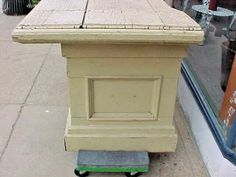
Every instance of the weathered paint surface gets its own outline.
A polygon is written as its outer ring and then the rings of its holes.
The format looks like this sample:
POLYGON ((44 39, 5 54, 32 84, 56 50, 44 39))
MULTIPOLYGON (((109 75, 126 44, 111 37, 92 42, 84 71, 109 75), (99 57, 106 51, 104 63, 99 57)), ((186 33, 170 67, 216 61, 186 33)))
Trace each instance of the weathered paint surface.
POLYGON ((174 151, 177 143, 177 136, 173 122, 173 116, 176 98, 177 82, 180 71, 180 62, 185 53, 186 46, 172 45, 150 45, 150 47, 142 44, 133 44, 127 45, 121 44, 93 45, 89 47, 85 44, 75 45, 64 44, 62 47, 63 56, 67 57, 68 69, 68 76, 70 88, 70 106, 71 110, 68 119, 68 123, 65 138, 66 146, 67 150, 76 151, 79 149, 102 150, 143 150, 151 152, 159 152, 174 151), (137 56, 139 50, 147 53, 137 56), (136 52, 135 48, 140 49, 136 52))
POLYGON ((68 78, 70 89, 70 110, 65 135, 66 150, 76 151, 80 149, 97 150, 139 150, 153 152, 161 152, 174 151, 177 143, 177 136, 173 122, 173 116, 181 58, 185 55, 188 45, 202 41, 203 33, 199 25, 184 13, 171 8, 163 0, 141 0, 137 1, 129 0, 42 0, 39 4, 13 31, 13 40, 24 43, 61 43, 63 56, 67 58, 68 78))

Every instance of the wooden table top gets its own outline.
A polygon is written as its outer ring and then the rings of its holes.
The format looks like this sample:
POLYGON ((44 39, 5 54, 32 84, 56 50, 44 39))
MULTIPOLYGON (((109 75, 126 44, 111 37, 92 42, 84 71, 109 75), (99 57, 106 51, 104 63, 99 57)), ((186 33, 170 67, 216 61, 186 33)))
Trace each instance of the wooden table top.
POLYGON ((167 42, 184 42, 191 43, 200 42, 204 36, 199 25, 186 14, 170 7, 162 0, 42 0, 20 23, 13 32, 13 40, 20 42, 46 42, 91 41, 95 40, 102 41, 109 41, 152 42, 158 41, 167 42))

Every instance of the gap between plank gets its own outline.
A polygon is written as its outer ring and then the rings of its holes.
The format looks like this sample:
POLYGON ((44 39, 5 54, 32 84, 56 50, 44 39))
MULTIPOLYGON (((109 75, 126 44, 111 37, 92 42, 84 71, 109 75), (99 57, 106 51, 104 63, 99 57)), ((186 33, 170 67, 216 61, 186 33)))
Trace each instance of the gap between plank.
POLYGON ((81 26, 79 27, 82 29, 84 25, 85 18, 87 13, 87 11, 89 0, 87 0, 87 3, 86 4, 84 13, 81 26))

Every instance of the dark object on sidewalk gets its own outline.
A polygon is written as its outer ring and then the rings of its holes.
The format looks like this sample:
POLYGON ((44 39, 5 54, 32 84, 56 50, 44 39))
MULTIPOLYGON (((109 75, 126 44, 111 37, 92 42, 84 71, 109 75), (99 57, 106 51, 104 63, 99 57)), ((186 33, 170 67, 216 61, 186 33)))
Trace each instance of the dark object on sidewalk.
POLYGON ((209 8, 207 9, 214 11, 218 10, 217 9, 217 1, 215 0, 210 0, 209 4, 209 8))
POLYGON ((31 0, 33 5, 35 6, 36 5, 41 1, 39 0, 31 0))
POLYGON ((4 13, 8 15, 24 15, 29 13, 32 9, 33 8, 31 0, 3 0, 2 7, 4 13))
POLYGON ((228 42, 224 42, 222 45, 222 55, 221 72, 221 87, 223 91, 225 91, 227 86, 229 77, 231 70, 234 59, 234 58, 236 51, 236 41, 230 41, 228 42))

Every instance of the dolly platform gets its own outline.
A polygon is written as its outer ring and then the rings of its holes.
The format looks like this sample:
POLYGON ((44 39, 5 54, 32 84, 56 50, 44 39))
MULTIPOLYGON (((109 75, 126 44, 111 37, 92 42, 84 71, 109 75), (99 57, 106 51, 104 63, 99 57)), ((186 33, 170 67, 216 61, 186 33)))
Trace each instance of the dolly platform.
POLYGON ((147 152, 138 152, 116 151, 88 151, 82 150, 84 151, 79 151, 77 158, 77 166, 75 170, 75 174, 80 177, 85 177, 89 175, 89 172, 120 172, 124 173, 128 177, 137 177, 141 175, 141 173, 144 173, 149 171, 149 164, 150 162, 149 157, 147 152))

